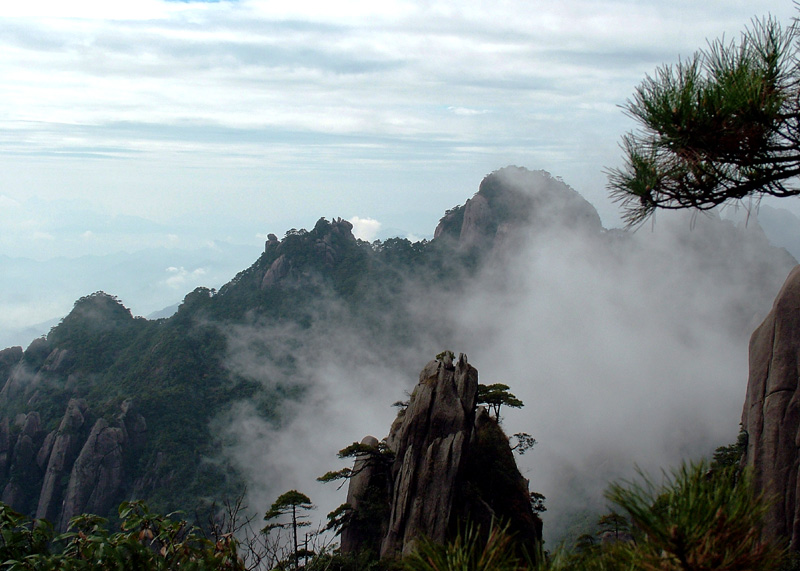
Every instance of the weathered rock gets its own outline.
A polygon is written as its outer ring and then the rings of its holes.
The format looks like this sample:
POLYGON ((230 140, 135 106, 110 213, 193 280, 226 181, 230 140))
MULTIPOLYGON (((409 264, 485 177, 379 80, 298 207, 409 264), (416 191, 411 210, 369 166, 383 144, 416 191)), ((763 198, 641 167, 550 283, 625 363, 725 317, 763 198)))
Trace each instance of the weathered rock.
POLYGON ((758 489, 775 500, 766 518, 764 533, 771 538, 789 538, 792 550, 800 550, 800 479, 798 469, 800 462, 800 393, 798 383, 798 369, 800 365, 800 265, 792 270, 778 295, 768 316, 752 335, 749 350, 749 376, 746 400, 743 409, 742 426, 748 435, 746 461, 753 469, 754 482, 758 489))
POLYGON ((36 510, 36 518, 43 518, 53 522, 57 521, 63 495, 63 483, 68 477, 85 438, 87 405, 83 399, 71 399, 57 431, 53 432, 54 437, 51 451, 48 456, 48 460, 36 510))
POLYGON ((278 257, 270 266, 265 274, 261 284, 261 289, 276 285, 281 280, 288 275, 291 268, 290 263, 286 258, 285 254, 278 257))
POLYGON ((110 426, 106 420, 101 418, 95 424, 72 469, 66 492, 58 528, 65 529, 70 518, 82 513, 106 514, 116 499, 123 480, 123 464, 122 445, 124 441, 124 431, 120 428, 110 426))
POLYGON ((537 552, 529 546, 536 546, 542 539, 542 522, 531 510, 529 483, 519 471, 507 437, 495 419, 481 405, 477 412, 461 483, 456 515, 461 519, 479 525, 482 530, 488 530, 495 521, 505 521, 514 534, 515 539, 523 545, 528 546, 531 556, 537 552))
POLYGON ((27 388, 31 387, 34 376, 29 368, 24 361, 12 368, 0 391, 0 404, 4 404, 22 395, 27 388))
POLYGON ((121 408, 122 411, 118 418, 119 427, 123 429, 126 448, 133 451, 141 449, 145 444, 147 437, 147 424, 144 418, 138 411, 137 407, 132 399, 127 399, 122 403, 121 408))
MULTIPOLYGON (((437 542, 444 542, 463 521, 471 521, 487 531, 495 517, 509 522, 518 545, 524 545, 535 559, 541 540, 541 522, 531 509, 528 483, 518 471, 506 436, 495 420, 481 407, 476 417, 478 374, 462 353, 454 364, 451 356, 445 352, 425 366, 407 407, 400 411, 385 442, 395 455, 392 465, 385 466, 368 457, 356 459, 348 493, 348 502, 353 510, 350 522, 343 527, 341 548, 345 553, 380 547, 381 556, 390 557, 410 553, 416 540, 423 535, 437 542), (380 507, 389 504, 390 510, 382 514, 380 507), (375 532, 385 534, 376 542, 375 532), (363 469, 368 458, 373 463, 363 469)), ((377 440, 368 436, 362 443, 377 446, 377 440)))
POLYGON ((45 471, 47 467, 52 449, 57 436, 57 430, 54 430, 47 434, 36 456, 36 462, 40 470, 45 471))
MULTIPOLYGON (((346 502, 355 513, 359 508, 359 503, 368 493, 369 488, 375 477, 376 468, 367 457, 358 457, 354 463, 353 469, 354 475, 350 478, 346 502)), ((372 530, 364 530, 358 525, 348 525, 342 528, 340 540, 340 546, 343 552, 354 552, 367 541, 366 535, 369 535, 372 530)), ((377 447, 379 443, 378 439, 373 436, 366 436, 360 443, 372 447, 377 447)))
POLYGON ((423 534, 435 541, 444 541, 450 524, 459 473, 473 427, 478 379, 477 371, 467 363, 466 355, 461 354, 453 371, 439 361, 433 361, 424 368, 399 430, 392 440, 396 445, 396 458, 393 470, 394 487, 388 533, 381 546, 381 556, 410 552, 416 538, 423 534))

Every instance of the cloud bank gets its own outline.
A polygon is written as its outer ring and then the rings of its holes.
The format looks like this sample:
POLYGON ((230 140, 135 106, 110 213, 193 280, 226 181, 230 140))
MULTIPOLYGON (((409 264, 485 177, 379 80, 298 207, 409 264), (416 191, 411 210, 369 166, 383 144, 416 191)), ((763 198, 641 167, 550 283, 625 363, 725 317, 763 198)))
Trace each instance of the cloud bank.
POLYGON ((252 404, 243 403, 220 421, 227 439, 226 455, 247 475, 252 505, 264 510, 282 491, 297 487, 320 504, 319 518, 344 500, 344 492, 314 482, 316 477, 339 466, 334 456, 340 448, 369 434, 385 437, 395 413, 389 405, 411 390, 423 365, 444 348, 467 353, 483 383, 503 382, 527 404, 521 411, 509 411, 504 421, 507 433, 530 432, 540 443, 519 461, 531 487, 547 496, 546 538, 560 538, 580 515, 605 509, 602 492, 612 479, 632 476, 635 464, 651 472, 706 455, 735 440, 745 392, 748 335, 764 316, 794 261, 784 252, 770 247, 757 226, 745 228, 713 216, 667 215, 633 235, 613 231, 590 235, 570 221, 547 230, 533 229, 518 248, 496 254, 481 275, 460 292, 423 290, 412 277, 405 285, 405 307, 386 307, 387 315, 401 310, 418 324, 406 344, 385 346, 380 335, 361 330, 342 307, 327 307, 310 329, 298 333, 264 322, 231 330, 231 369, 273 387, 276 381, 302 383, 306 397, 283 410, 279 425, 260 420, 252 404), (291 378, 274 366, 274 355, 290 356, 295 366, 291 378))

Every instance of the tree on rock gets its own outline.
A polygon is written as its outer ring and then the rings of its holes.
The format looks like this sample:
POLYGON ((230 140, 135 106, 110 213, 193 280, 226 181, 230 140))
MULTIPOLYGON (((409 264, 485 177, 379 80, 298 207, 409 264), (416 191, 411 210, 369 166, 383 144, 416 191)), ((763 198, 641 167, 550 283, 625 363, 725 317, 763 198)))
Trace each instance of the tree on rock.
POLYGON ((294 548, 293 555, 295 568, 299 568, 299 552, 297 532, 297 528, 310 525, 310 522, 303 520, 304 515, 302 513, 298 514, 298 510, 308 511, 315 508, 308 496, 296 490, 291 490, 279 496, 266 513, 264 517, 265 521, 275 520, 283 516, 291 514, 291 522, 284 523, 276 522, 270 523, 261 530, 266 533, 273 529, 291 527, 293 534, 293 542, 294 548))
POLYGON ((477 392, 476 402, 478 405, 485 404, 490 412, 494 414, 496 420, 499 422, 500 418, 500 410, 503 405, 513 408, 523 408, 523 402, 510 392, 510 386, 499 383, 494 384, 486 385, 479 384, 477 392))
POLYGON ((784 28, 773 18, 753 22, 738 42, 715 41, 686 61, 662 67, 643 81, 625 107, 626 112, 639 123, 640 130, 626 135, 621 144, 626 155, 624 168, 609 170, 609 193, 623 207, 625 220, 632 225, 642 221, 659 209, 695 208, 705 210, 732 200, 769 195, 781 197, 800 195, 800 186, 791 183, 800 173, 800 54, 799 31, 796 25, 784 28))

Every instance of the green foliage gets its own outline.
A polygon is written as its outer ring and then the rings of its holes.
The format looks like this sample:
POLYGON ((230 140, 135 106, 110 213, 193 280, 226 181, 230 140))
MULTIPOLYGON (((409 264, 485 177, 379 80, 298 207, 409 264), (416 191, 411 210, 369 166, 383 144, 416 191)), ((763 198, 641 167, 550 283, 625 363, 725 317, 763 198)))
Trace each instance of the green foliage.
POLYGON ((360 460, 360 468, 356 469, 352 469, 347 467, 336 471, 330 471, 316 479, 319 481, 325 483, 338 480, 347 480, 351 478, 368 467, 386 471, 394 460, 395 456, 394 452, 390 450, 383 440, 375 446, 354 442, 338 452, 339 459, 350 459, 360 460))
MULTIPOLYGON (((85 398, 89 408, 86 430, 101 416, 115 426, 122 402, 131 398, 148 425, 144 447, 125 450, 125 479, 116 499, 144 496, 152 508, 164 514, 181 508, 192 511, 198 504, 236 495, 242 486, 241 478, 232 467, 208 460, 218 458, 223 431, 213 429, 211 424, 243 399, 253 404, 263 420, 277 426, 286 412, 285 401, 302 399, 304 390, 290 346, 304 344, 306 335, 345 321, 381 346, 403 345, 418 335, 413 317, 398 308, 409 302, 406 285, 410 276, 428 286, 456 291, 472 269, 464 267, 462 255, 447 244, 396 238, 371 244, 354 240, 344 225, 322 219, 310 230, 291 230, 281 243, 271 242, 259 259, 218 291, 202 287, 188 293, 175 316, 151 322, 134 316, 115 296, 100 292, 78 299, 72 312, 43 339, 36 340, 23 355, 22 366, 37 381, 8 396, 0 408, 0 418, 11 418, 36 410, 46 433, 58 427, 70 398, 85 398), (265 363, 270 379, 252 378, 231 368, 227 356, 230 330, 264 324, 287 329, 293 337, 279 349, 268 340, 252 352, 265 363), (262 281, 269 268, 283 255, 289 271, 283 282, 266 287, 262 281)), ((15 471, 28 497, 16 507, 33 512, 43 477, 38 468, 28 477, 15 471)), ((0 363, 0 372, 9 371, 19 363, 18 357, 10 364, 0 363)), ((99 514, 113 520, 115 513, 99 514)), ((2 478, 0 490, 9 482, 2 478)))
POLYGON ((615 539, 619 539, 621 533, 628 533, 630 530, 630 523, 626 517, 613 511, 611 513, 601 516, 598 521, 598 525, 599 529, 598 534, 613 533, 615 539))
POLYGON ((531 508, 534 514, 538 514, 547 511, 547 509, 545 505, 546 497, 542 494, 538 492, 530 492, 530 496, 531 508))
POLYGON ((511 408, 521 408, 524 406, 523 402, 510 392, 510 387, 504 384, 497 383, 486 385, 479 384, 477 394, 476 401, 477 405, 486 404, 490 412, 493 412, 496 420, 500 421, 500 410, 502 406, 507 406, 511 408))
POLYGON ((444 350, 436 355, 435 359, 438 361, 443 361, 448 358, 451 363, 454 360, 455 356, 453 351, 449 350, 444 350))
POLYGON ((601 544, 590 533, 579 537, 573 552, 561 551, 555 554, 546 568, 555 571, 570 569, 629 571, 698 571, 716 569, 731 571, 751 571, 779 569, 786 560, 781 549, 760 539, 760 525, 767 508, 764 498, 754 494, 749 474, 738 474, 731 468, 712 471, 708 463, 703 462, 696 464, 685 464, 665 477, 660 485, 640 474, 640 481, 613 484, 605 495, 623 511, 613 512, 600 518, 598 535, 604 536, 601 544))
MULTIPOLYGON (((265 513, 264 520, 269 521, 288 514, 293 514, 293 518, 297 520, 297 509, 310 510, 314 508, 313 504, 308 496, 296 490, 290 490, 280 495, 271 506, 269 510, 265 513)), ((290 524, 269 524, 273 527, 285 527, 290 524)))
POLYGON ((683 465, 669 476, 661 486, 642 475, 642 481, 611 485, 606 496, 627 513, 637 534, 636 544, 625 544, 633 560, 643 569, 716 569, 767 570, 776 568, 782 555, 776 547, 760 540, 760 525, 768 506, 764 499, 754 494, 749 475, 736 478, 731 470, 710 471, 707 463, 702 462, 694 465, 683 465))
POLYGON ((120 532, 111 533, 106 527, 106 520, 97 516, 81 515, 71 520, 69 532, 56 536, 51 525, 43 520, 30 521, 3 504, 0 504, 0 569, 12 571, 23 570, 47 571, 54 570, 163 571, 182 570, 205 571, 217 570, 244 571, 244 567, 237 554, 237 542, 231 535, 221 536, 212 541, 202 536, 197 529, 182 521, 154 514, 141 502, 125 502, 119 508, 120 532))
POLYGON ((513 541, 507 527, 492 526, 485 542, 481 540, 481 535, 476 527, 468 525, 464 531, 459 533, 451 543, 439 544, 424 538, 419 540, 415 551, 403 561, 406 571, 515 571, 529 568, 516 554, 513 541))
POLYGON ((325 530, 334 530, 337 534, 341 532, 342 527, 348 524, 352 518, 353 510, 349 503, 343 503, 331 512, 327 514, 326 518, 328 521, 325 530))
POLYGON ((308 556, 300 551, 297 531, 299 527, 309 526, 311 522, 301 519, 305 516, 298 514, 298 510, 302 510, 307 511, 315 508, 308 496, 296 490, 290 490, 280 495, 271 506, 264 516, 264 520, 269 522, 285 515, 291 515, 291 521, 283 523, 279 522, 273 522, 264 527, 262 531, 265 535, 274 529, 283 528, 288 528, 292 530, 294 548, 292 556, 295 569, 299 567, 299 558, 308 556))
POLYGON ((659 68, 653 77, 647 76, 624 109, 640 124, 640 131, 625 135, 622 145, 626 155, 625 167, 609 171, 609 187, 612 197, 622 205, 625 219, 631 224, 638 223, 658 209, 696 208, 705 210, 728 201, 751 196, 790 196, 800 194, 800 189, 786 182, 800 175, 800 143, 796 135, 800 122, 800 70, 798 66, 798 29, 796 25, 784 28, 773 18, 753 22, 738 42, 715 41, 688 60, 659 68))
POLYGON ((305 571, 402 571, 402 564, 392 559, 380 559, 373 554, 368 552, 350 553, 344 554, 336 550, 334 551, 324 551, 315 555, 315 557, 307 562, 304 567, 305 571))
POLYGON ((731 467, 735 468, 739 466, 741 461, 747 450, 748 438, 748 433, 741 427, 740 432, 735 443, 727 446, 718 447, 714 452, 711 467, 714 470, 727 468, 731 467))

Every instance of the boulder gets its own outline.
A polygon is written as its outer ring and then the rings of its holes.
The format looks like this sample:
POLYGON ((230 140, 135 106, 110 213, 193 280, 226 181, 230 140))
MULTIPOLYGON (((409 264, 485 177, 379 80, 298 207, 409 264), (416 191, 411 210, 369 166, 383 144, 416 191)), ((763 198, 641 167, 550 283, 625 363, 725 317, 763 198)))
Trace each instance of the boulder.
POLYGON ((284 278, 288 275, 291 268, 290 262, 286 259, 286 255, 282 254, 272 263, 265 274, 261 284, 262 289, 276 285, 284 278))

